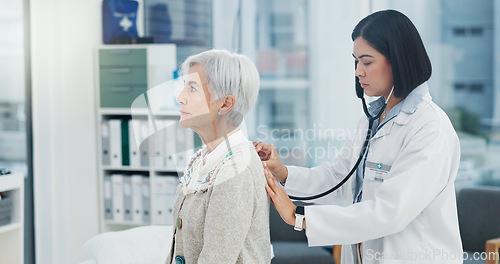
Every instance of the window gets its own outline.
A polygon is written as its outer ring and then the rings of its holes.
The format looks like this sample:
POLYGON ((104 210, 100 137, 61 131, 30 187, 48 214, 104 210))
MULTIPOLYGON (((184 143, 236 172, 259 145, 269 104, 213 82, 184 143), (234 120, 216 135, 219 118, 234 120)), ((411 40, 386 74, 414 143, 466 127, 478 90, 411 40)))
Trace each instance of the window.
POLYGON ((462 27, 457 27, 453 29, 453 31, 454 35, 459 36, 465 36, 466 34, 466 28, 462 27))
POLYGON ((484 84, 480 83, 463 83, 459 82, 461 83, 455 83, 454 85, 454 89, 457 91, 465 91, 478 93, 483 92, 484 88, 484 84))
POLYGON ((455 83, 454 88, 455 86, 455 90, 460 91, 461 91, 465 90, 465 86, 466 87, 464 83, 455 83))
POLYGON ((495 20, 500 16, 499 9, 495 7, 493 0, 476 1, 462 0, 451 0, 393 1, 373 0, 375 9, 371 12, 383 9, 396 9, 406 14, 415 24, 421 35, 428 50, 433 67, 433 73, 429 81, 429 88, 434 100, 448 115, 458 133, 461 144, 461 160, 459 172, 455 183, 457 190, 467 186, 476 185, 493 185, 500 186, 500 152, 498 146, 500 146, 500 108, 494 106, 499 104, 499 89, 492 84, 498 83, 500 78, 500 61, 493 59, 499 56, 495 42, 500 34, 500 28, 495 28, 495 20), (491 29, 493 37, 485 37, 491 29))
POLYGON ((479 83, 472 83, 474 84, 470 84, 469 89, 472 92, 483 92, 483 89, 484 85, 479 83))
POLYGON ((472 36, 482 36, 483 34, 483 28, 481 27, 472 27, 471 29, 470 27, 470 32, 472 36))

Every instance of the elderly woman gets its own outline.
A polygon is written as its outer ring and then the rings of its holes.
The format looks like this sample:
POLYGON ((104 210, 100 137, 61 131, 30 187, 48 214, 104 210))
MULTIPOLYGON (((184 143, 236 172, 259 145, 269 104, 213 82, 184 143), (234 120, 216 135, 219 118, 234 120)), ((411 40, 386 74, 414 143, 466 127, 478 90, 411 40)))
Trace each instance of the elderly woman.
POLYGON ((180 125, 185 128, 191 128, 198 134, 206 146, 194 154, 184 174, 181 178, 174 207, 174 223, 176 223, 171 250, 166 263, 270 263, 271 254, 269 232, 269 200, 265 190, 266 181, 260 159, 252 144, 238 128, 244 116, 255 103, 259 87, 259 76, 254 64, 245 56, 221 50, 210 50, 188 58, 182 65, 183 72, 187 74, 184 88, 176 100, 180 103, 180 125))

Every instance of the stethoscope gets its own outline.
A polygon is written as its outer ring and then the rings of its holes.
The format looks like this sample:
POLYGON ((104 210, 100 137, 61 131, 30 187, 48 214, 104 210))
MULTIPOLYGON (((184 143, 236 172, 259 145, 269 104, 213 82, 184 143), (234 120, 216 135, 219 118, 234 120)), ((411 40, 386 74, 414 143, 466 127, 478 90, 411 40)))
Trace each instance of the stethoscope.
POLYGON ((315 195, 311 196, 301 197, 293 196, 289 195, 289 198, 293 200, 302 200, 300 201, 308 200, 312 200, 320 198, 325 196, 333 192, 338 189, 347 182, 352 175, 356 170, 367 151, 370 138, 372 133, 374 121, 380 118, 386 107, 388 101, 393 93, 394 87, 392 87, 391 91, 384 104, 377 115, 373 116, 369 113, 368 108, 365 101, 363 89, 357 85, 356 90, 357 97, 362 100, 363 110, 369 122, 368 128, 364 144, 363 144, 360 155, 355 164, 348 174, 343 180, 336 185, 330 189, 322 193, 315 195))

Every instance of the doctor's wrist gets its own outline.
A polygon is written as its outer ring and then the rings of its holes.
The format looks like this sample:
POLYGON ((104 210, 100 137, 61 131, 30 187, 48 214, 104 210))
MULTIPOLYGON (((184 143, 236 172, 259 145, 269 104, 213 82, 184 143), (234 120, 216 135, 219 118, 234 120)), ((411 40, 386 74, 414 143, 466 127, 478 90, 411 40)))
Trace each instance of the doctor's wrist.
POLYGON ((288 176, 288 169, 284 164, 281 169, 279 174, 280 176, 278 180, 283 184, 287 183, 286 182, 286 180, 288 176))

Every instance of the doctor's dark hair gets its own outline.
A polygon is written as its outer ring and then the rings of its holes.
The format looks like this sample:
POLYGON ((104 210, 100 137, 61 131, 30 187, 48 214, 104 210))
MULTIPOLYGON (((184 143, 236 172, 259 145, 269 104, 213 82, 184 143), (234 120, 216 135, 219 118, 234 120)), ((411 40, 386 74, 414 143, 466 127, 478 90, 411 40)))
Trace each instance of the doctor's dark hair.
MULTIPOLYGON (((400 12, 393 10, 384 10, 373 13, 361 20, 356 26, 353 31, 351 37, 353 41, 360 36, 367 41, 371 46, 387 58, 391 65, 394 83, 394 95, 399 98, 404 98, 415 88, 429 79, 432 72, 432 66, 419 33, 409 18, 400 12)), ((356 88, 361 89, 358 77, 356 75, 356 88)))

